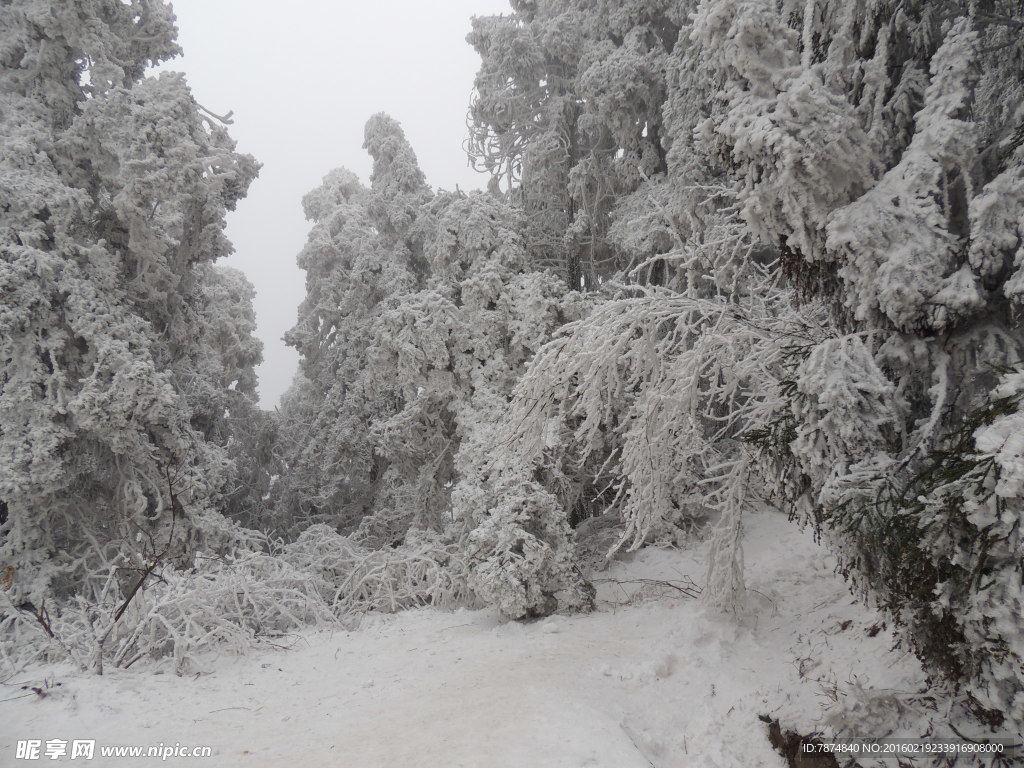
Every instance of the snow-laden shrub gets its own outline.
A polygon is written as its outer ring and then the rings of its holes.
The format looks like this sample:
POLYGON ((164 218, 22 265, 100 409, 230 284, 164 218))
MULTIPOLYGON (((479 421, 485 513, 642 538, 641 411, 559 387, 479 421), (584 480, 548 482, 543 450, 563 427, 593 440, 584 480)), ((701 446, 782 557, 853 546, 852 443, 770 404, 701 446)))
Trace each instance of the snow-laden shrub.
POLYGON ((452 608, 471 604, 473 600, 468 585, 466 556, 453 544, 444 542, 438 535, 425 531, 410 532, 401 546, 373 549, 364 547, 324 525, 315 525, 303 532, 295 542, 286 547, 282 557, 317 581, 321 597, 338 616, 369 610, 392 612, 411 607, 430 605, 442 608, 452 608))
POLYGON ((126 597, 118 586, 118 569, 109 570, 104 599, 93 602, 80 595, 64 604, 29 606, 0 605, 0 624, 5 638, 0 647, 5 666, 17 667, 35 660, 70 660, 81 668, 102 671, 104 666, 125 667, 141 660, 173 659, 177 672, 191 670, 197 655, 215 648, 241 654, 262 638, 276 637, 335 618, 314 580, 284 559, 259 552, 242 551, 230 556, 198 555, 192 570, 165 569, 152 575, 148 583, 136 593, 119 620, 115 618, 126 597))
POLYGON ((141 573, 110 565, 94 579, 96 589, 61 603, 15 604, 7 590, 0 593, 0 665, 11 671, 35 661, 68 660, 83 669, 103 670, 104 666, 126 667, 141 661, 158 662, 170 658, 179 674, 197 668, 200 656, 211 651, 243 653, 257 643, 308 628, 333 624, 356 627, 360 615, 368 611, 390 612, 425 604, 447 608, 472 604, 465 559, 456 548, 428 535, 412 537, 401 547, 378 550, 364 548, 324 525, 312 526, 290 545, 268 545, 260 549, 239 549, 229 555, 199 554, 189 568, 156 568, 135 592, 141 573))
POLYGON ((496 490, 497 503, 489 509, 477 527, 469 534, 466 549, 470 564, 470 585, 482 600, 512 618, 547 615, 558 609, 591 607, 592 597, 572 561, 573 550, 564 510, 557 499, 535 481, 520 478, 504 480, 496 490))

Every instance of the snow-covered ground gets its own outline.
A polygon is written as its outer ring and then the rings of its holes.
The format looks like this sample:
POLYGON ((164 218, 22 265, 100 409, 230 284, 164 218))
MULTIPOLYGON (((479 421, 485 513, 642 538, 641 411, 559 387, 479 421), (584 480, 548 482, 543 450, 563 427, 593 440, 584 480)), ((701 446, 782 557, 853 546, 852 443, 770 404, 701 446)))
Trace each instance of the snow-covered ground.
POLYGON ((319 632, 286 639, 291 650, 269 648, 249 656, 207 659, 207 668, 187 678, 141 670, 114 670, 101 677, 50 668, 29 671, 0 688, 0 765, 31 765, 15 758, 17 740, 96 739, 98 749, 92 761, 63 757, 45 764, 272 766, 276 765, 555 768, 650 768, 783 766, 783 760, 770 748, 760 714, 782 714, 788 723, 810 730, 823 725, 836 698, 873 688, 909 690, 920 684, 920 673, 912 659, 891 650, 892 636, 871 627, 876 617, 854 602, 823 549, 778 513, 764 512, 748 519, 745 552, 752 608, 741 620, 715 615, 681 594, 636 584, 637 580, 703 579, 702 548, 689 552, 646 549, 599 576, 630 583, 600 582, 599 610, 591 615, 557 616, 531 623, 506 622, 490 611, 411 611, 396 615, 368 617, 358 631, 319 632), (100 745, 210 745, 214 756, 207 759, 101 758, 100 745), (26 684, 40 687, 45 696, 21 689, 26 684))

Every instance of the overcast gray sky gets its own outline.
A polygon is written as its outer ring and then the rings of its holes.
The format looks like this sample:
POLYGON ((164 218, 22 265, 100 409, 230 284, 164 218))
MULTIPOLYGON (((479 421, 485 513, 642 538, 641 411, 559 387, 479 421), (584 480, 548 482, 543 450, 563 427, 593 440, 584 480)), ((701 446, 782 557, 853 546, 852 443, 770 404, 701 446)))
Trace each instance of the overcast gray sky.
POLYGON ((264 163, 259 177, 228 221, 228 234, 237 251, 226 263, 245 271, 255 286, 259 335, 264 343, 264 363, 259 370, 261 405, 271 409, 291 383, 298 356, 279 339, 295 321, 297 306, 305 294, 304 275, 295 264, 310 227, 302 214, 301 199, 331 169, 345 165, 367 182, 371 164, 361 145, 365 120, 383 110, 401 122, 432 187, 472 189, 484 186, 487 179, 469 168, 463 148, 466 114, 478 57, 465 40, 471 17, 510 12, 507 0, 368 0, 295 0, 288 2, 241 0, 173 0, 184 55, 161 68, 184 71, 199 103, 216 114, 234 113, 231 131, 240 148, 264 163))

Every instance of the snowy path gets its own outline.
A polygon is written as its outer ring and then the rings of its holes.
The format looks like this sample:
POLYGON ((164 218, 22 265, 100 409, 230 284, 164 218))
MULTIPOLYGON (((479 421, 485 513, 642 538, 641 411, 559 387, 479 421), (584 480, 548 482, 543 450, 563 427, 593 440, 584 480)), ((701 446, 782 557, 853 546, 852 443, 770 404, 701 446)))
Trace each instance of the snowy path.
MULTIPOLYGON (((758 609, 743 625, 709 614, 693 601, 658 599, 627 607, 610 607, 589 616, 556 617, 529 624, 505 623, 489 612, 419 612, 375 618, 358 632, 321 633, 298 639, 294 651, 268 651, 243 658, 221 658, 197 679, 119 670, 101 678, 61 675, 62 685, 47 698, 28 697, 0 705, 0 765, 14 755, 14 741, 21 739, 96 739, 99 745, 209 744, 215 756, 207 760, 166 760, 165 765, 274 766, 416 766, 421 768, 745 768, 784 765, 768 745, 757 715, 803 699, 810 717, 820 708, 821 685, 799 681, 798 668, 815 667, 815 643, 839 652, 828 656, 861 660, 833 674, 867 677, 883 655, 887 638, 866 639, 863 626, 871 617, 853 605, 822 552, 778 515, 762 514, 751 520, 747 547, 748 583, 762 593, 758 609), (816 611, 799 615, 789 606, 816 606, 816 611)), ((702 570, 689 554, 648 550, 610 574, 623 579, 699 576, 702 570)), ((99 758, 83 764, 156 765, 157 759, 99 758)), ((50 765, 81 762, 65 759, 45 762, 50 765)))

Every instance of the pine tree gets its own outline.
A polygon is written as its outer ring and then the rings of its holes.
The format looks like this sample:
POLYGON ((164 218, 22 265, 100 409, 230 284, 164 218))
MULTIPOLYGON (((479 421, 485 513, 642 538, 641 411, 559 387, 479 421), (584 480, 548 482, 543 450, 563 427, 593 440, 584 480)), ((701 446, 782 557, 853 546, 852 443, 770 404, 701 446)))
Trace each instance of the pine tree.
POLYGON ((494 421, 526 360, 563 319, 561 293, 553 279, 529 271, 523 243, 524 221, 504 203, 490 196, 430 192, 397 122, 378 114, 367 123, 366 146, 375 159, 370 189, 362 187, 348 171, 334 171, 304 202, 315 224, 299 262, 308 272, 308 295, 289 339, 302 353, 302 374, 285 400, 282 427, 289 472, 281 491, 302 520, 325 519, 344 529, 358 529, 364 540, 378 546, 400 542, 410 528, 442 530, 453 487, 468 471, 459 464, 480 460, 480 454, 461 449, 481 429, 494 421))
POLYGON ((283 401, 281 430, 282 452, 289 472, 277 492, 299 525, 326 521, 349 531, 373 510, 384 484, 387 463, 380 454, 371 426, 400 410, 400 394, 393 382, 370 379, 371 332, 389 297, 422 285, 424 268, 421 248, 412 229, 419 204, 431 196, 399 125, 385 115, 377 115, 367 124, 367 144, 376 155, 371 189, 364 188, 352 173, 342 168, 327 175, 322 185, 304 198, 305 212, 314 224, 298 263, 307 273, 307 296, 300 308, 298 322, 285 339, 301 353, 301 375, 283 401))
MULTIPOLYGON (((102 566, 142 567, 161 551, 177 558, 202 540, 232 535, 213 509, 231 468, 222 450, 206 439, 216 431, 225 378, 198 368, 193 339, 208 329, 200 283, 209 276, 204 265, 231 250, 223 234, 225 214, 243 194, 258 169, 252 158, 237 153, 224 128, 202 114, 180 74, 144 77, 145 68, 178 53, 170 6, 151 0, 69 3, 23 0, 0 6, 0 342, 0 495, 8 511, 0 530, 0 561, 15 569, 11 598, 41 606, 50 595, 99 593, 102 566)), ((254 358, 247 351, 228 367, 244 389, 252 384, 242 372, 254 358)))
MULTIPOLYGON (((671 291, 611 301, 541 351, 513 398, 513 435, 527 464, 551 467, 574 452, 610 451, 629 539, 640 543, 678 502, 662 491, 687 487, 677 467, 688 467, 691 423, 701 446, 724 439, 748 444, 716 468, 704 466, 706 505, 729 511, 743 466, 760 476, 801 519, 821 527, 854 583, 888 610, 928 667, 963 687, 981 717, 1019 722, 1020 630, 1014 607, 1019 603, 1019 468, 1009 430, 1018 422, 1020 360, 1021 120, 1020 12, 1014 2, 858 3, 706 0, 670 15, 681 31, 667 49, 658 132, 662 165, 643 170, 644 183, 619 187, 606 203, 608 227, 597 226, 612 265, 672 264, 669 274, 626 270, 626 280, 668 285, 671 291), (671 417, 676 404, 662 398, 691 382, 690 422, 671 417), (694 363, 698 350, 712 348, 718 369, 712 376, 694 363), (630 445, 647 446, 660 463, 646 462, 630 460, 630 445), (770 362, 755 375, 745 360, 753 354, 770 362)), ((580 97, 589 44, 615 24, 599 4, 517 3, 514 17, 478 21, 471 39, 484 56, 474 111, 477 153, 488 169, 512 178, 527 199, 531 157, 552 174, 531 187, 560 226, 571 230, 575 184, 594 167, 576 159, 583 116, 601 102, 596 92, 580 97), (578 24, 559 24, 584 10, 578 24)), ((628 98, 602 116, 603 125, 631 124, 628 98)), ((717 594, 733 592, 734 565, 711 570, 725 577, 717 594)), ((575 258, 570 237, 553 250, 567 265, 575 258)), ((719 554, 738 538, 723 528, 719 554)))
POLYGON ((1019 201, 1022 71, 1019 6, 1013 3, 700 3, 691 34, 707 65, 702 75, 715 85, 695 147, 732 172, 745 221, 764 242, 781 244, 784 272, 806 299, 829 305, 835 326, 825 337, 792 352, 792 376, 765 435, 778 490, 804 520, 820 525, 854 583, 890 613, 927 666, 962 688, 978 715, 991 724, 1024 722, 1020 682, 1023 659, 1020 619, 1010 619, 1020 601, 1018 467, 1006 440, 1020 403, 1015 383, 1024 347, 1016 304, 1020 244, 1019 201))
POLYGON ((528 245, 534 267, 553 269, 565 279, 569 289, 590 288, 625 265, 607 242, 612 212, 619 198, 642 187, 645 179, 665 172, 666 156, 661 108, 667 86, 665 72, 686 8, 676 2, 629 2, 540 0, 513 3, 513 15, 475 18, 468 39, 482 58, 471 109, 471 157, 511 191, 531 222, 528 245))

